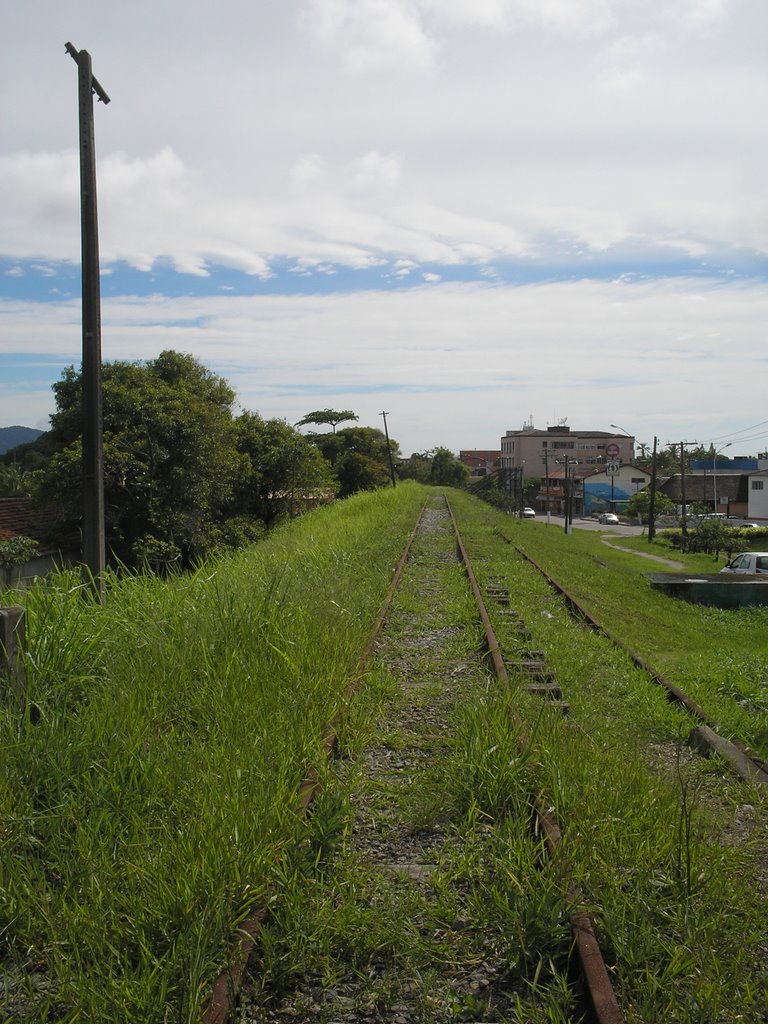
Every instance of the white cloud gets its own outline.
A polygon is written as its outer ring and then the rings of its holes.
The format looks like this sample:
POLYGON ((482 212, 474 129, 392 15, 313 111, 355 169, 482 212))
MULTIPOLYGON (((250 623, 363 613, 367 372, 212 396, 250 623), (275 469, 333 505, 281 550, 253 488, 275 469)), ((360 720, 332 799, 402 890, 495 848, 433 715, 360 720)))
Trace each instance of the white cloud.
MULTIPOLYGON (((103 304, 103 341, 105 359, 151 359, 165 346, 192 353, 232 382, 244 407, 295 421, 316 404, 338 402, 359 412, 363 422, 374 423, 384 400, 392 415, 392 433, 408 451, 443 443, 453 447, 495 447, 503 430, 517 427, 532 410, 538 425, 545 425, 555 408, 573 424, 598 428, 619 420, 642 440, 675 438, 681 428, 693 438, 719 436, 765 418, 759 388, 743 390, 743 379, 762 380, 767 368, 762 325, 768 320, 768 284, 677 280, 664 282, 588 281, 514 287, 433 283, 405 291, 306 296, 110 299, 103 304), (739 374, 733 374, 733 351, 739 351, 739 374)), ((0 303, 2 352, 41 351, 68 361, 79 361, 79 301, 52 304, 0 303)), ((28 397, 28 419, 50 410, 37 387, 28 397)))
POLYGON ((291 266, 294 287, 321 273, 326 287, 348 287, 343 268, 380 269, 392 292, 423 281, 406 294, 243 300, 234 295, 207 300, 108 303, 107 355, 151 356, 159 342, 231 362, 252 406, 298 418, 315 382, 365 405, 366 388, 417 383, 420 399, 397 406, 405 443, 493 443, 500 427, 515 426, 531 411, 545 419, 553 402, 573 420, 595 420, 595 400, 622 403, 609 417, 679 416, 726 415, 743 407, 721 353, 736 343, 755 379, 764 365, 756 342, 767 316, 760 285, 700 288, 704 301, 692 302, 680 281, 629 286, 656 261, 729 277, 765 277, 768 231, 764 181, 768 147, 761 132, 768 66, 764 54, 768 6, 761 0, 402 0, 301 0, 267 3, 140 0, 124 8, 118 27, 106 8, 97 18, 87 0, 38 0, 3 12, 10 45, 0 66, 0 93, 7 97, 0 143, 0 215, 5 294, 37 288, 42 303, 3 306, 8 338, 28 352, 79 351, 79 300, 49 302, 51 285, 74 294, 80 244, 76 77, 61 41, 87 45, 112 104, 96 108, 101 257, 112 291, 123 261, 146 272, 169 266, 200 278, 222 263, 278 285, 280 266, 291 266), (509 289, 499 283, 512 274, 587 278, 595 267, 618 283, 509 289), (309 367, 300 398, 284 383, 297 380, 278 360, 283 352, 287 366, 309 367), (447 276, 484 277, 485 289, 445 284, 447 276), (449 400, 430 391, 431 381, 455 388, 449 400), (31 263, 63 272, 57 281, 31 269, 31 263), (180 311, 195 317, 195 328, 175 323, 180 311), (526 405, 518 415, 508 402, 511 393, 526 405), (138 74, 137 53, 153 74, 138 74), (542 364, 555 375, 542 384, 542 364))
MULTIPOLYGON (((217 261, 266 278, 276 258, 365 267, 385 259, 491 262, 513 255, 559 260, 564 250, 642 252, 680 237, 711 253, 752 247, 765 252, 766 222, 761 214, 766 145, 757 131, 768 71, 756 40, 768 29, 765 5, 758 1, 670 0, 663 5, 607 0, 299 0, 292 5, 253 5, 227 0, 217 17, 199 0, 170 1, 127 17, 119 35, 94 22, 94 68, 109 87, 114 102, 96 111, 102 261, 123 260, 146 271, 161 257, 187 274, 202 275, 217 261), (350 53, 370 49, 370 67, 387 62, 387 75, 349 75, 350 53), (150 62, 163 55, 159 79, 136 75, 134 44, 139 36, 150 62), (206 75, 190 54, 206 51, 206 75), (182 22, 185 46, 174 45, 182 22)), ((17 90, 22 58, 13 49, 0 68, 0 84, 13 99, 0 154, 0 209, 4 256, 11 260, 79 260, 79 192, 74 83, 64 54, 46 104, 30 90, 17 90), (50 140, 67 137, 69 145, 53 151, 50 140)), ((23 5, 11 14, 15 37, 37 56, 32 79, 51 74, 40 21, 23 5)), ((47 0, 51 30, 84 24, 88 8, 77 0, 63 12, 47 0)))
POLYGON ((372 149, 351 163, 348 170, 352 185, 358 189, 362 189, 382 186, 388 188, 393 188, 398 184, 400 176, 400 160, 394 155, 385 156, 372 149))
POLYGON ((310 153, 306 154, 302 154, 296 161, 290 171, 290 177, 293 182, 299 186, 303 187, 316 182, 323 177, 325 169, 325 162, 319 154, 315 153, 310 153))
POLYGON ((338 53, 348 68, 356 72, 379 71, 406 66, 418 70, 428 70, 434 63, 436 44, 425 32, 417 5, 409 0, 308 0, 305 21, 317 41, 329 50, 338 53))

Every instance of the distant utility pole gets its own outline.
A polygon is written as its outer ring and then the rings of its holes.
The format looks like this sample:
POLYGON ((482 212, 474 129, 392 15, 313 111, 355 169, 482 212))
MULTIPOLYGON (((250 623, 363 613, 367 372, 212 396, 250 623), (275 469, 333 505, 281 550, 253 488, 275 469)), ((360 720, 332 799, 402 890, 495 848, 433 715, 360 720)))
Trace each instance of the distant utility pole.
POLYGON ((548 456, 548 447, 545 446, 543 450, 543 456, 545 464, 545 478, 546 506, 547 519, 546 524, 549 527, 551 519, 550 508, 550 488, 549 479, 548 456))
POLYGON ((82 347, 82 448, 83 510, 82 554, 85 579, 92 587, 98 600, 104 603, 105 541, 102 402, 100 289, 93 101, 94 92, 101 102, 109 104, 110 98, 92 74, 91 57, 86 50, 77 50, 69 41, 64 47, 78 65, 81 205, 82 347))
POLYGON ((388 414, 385 410, 380 413, 383 418, 385 435, 389 462, 391 479, 393 488, 396 488, 396 481, 392 455, 390 442, 388 434, 387 422, 386 418, 388 414))
POLYGON ((657 457, 657 437, 654 435, 651 468, 650 495, 649 501, 648 542, 652 543, 655 537, 655 512, 657 481, 657 467, 656 463, 657 457))
POLYGON ((680 467, 681 485, 680 489, 681 497, 681 510, 682 514, 681 527, 681 534, 685 542, 687 535, 687 515, 686 492, 685 467, 685 452, 684 450, 686 446, 695 446, 699 442, 688 442, 683 441, 671 443, 670 447, 676 448, 679 444, 680 452, 680 467))

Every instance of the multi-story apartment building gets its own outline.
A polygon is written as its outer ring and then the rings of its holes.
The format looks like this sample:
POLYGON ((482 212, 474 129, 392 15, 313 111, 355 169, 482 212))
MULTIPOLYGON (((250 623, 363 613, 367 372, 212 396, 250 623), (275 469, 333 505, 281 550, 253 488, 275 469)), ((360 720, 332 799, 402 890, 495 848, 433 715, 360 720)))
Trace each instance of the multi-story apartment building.
POLYGON ((634 461, 634 437, 603 431, 576 431, 565 425, 559 425, 541 430, 529 426, 519 430, 508 430, 501 439, 501 452, 502 468, 522 469, 524 477, 539 477, 543 479, 562 465, 557 459, 577 460, 573 464, 575 475, 582 478, 609 461, 617 461, 620 465, 634 461))
POLYGON ((514 479, 535 478, 540 479, 540 488, 536 500, 540 507, 561 513, 570 499, 573 512, 583 511, 583 478, 612 462, 622 465, 634 461, 634 437, 603 431, 576 431, 563 424, 543 430, 528 426, 520 430, 508 430, 501 439, 501 474, 509 481, 508 488, 514 488, 514 479))

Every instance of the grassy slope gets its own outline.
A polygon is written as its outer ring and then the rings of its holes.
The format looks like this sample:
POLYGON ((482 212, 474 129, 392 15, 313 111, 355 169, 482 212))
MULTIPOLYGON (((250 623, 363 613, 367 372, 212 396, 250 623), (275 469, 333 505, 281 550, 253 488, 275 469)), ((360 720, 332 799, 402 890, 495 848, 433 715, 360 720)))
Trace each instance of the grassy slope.
MULTIPOLYGON (((504 581, 533 636, 533 645, 544 650, 572 708, 568 720, 521 696, 521 706, 533 725, 532 767, 565 825, 563 859, 580 884, 597 924, 627 1020, 633 1023, 762 1021, 768 995, 760 949, 765 925, 754 895, 755 874, 763 872, 761 846, 767 836, 764 801, 758 793, 687 752, 683 739, 692 725, 612 643, 578 625, 542 577, 502 542, 494 527, 499 524, 619 633, 630 634, 636 647, 645 636, 660 650, 654 631, 665 628, 665 613, 636 597, 643 566, 605 553, 593 535, 564 533, 531 523, 515 523, 458 495, 452 498, 480 577, 504 581), (749 830, 741 832, 740 820, 751 822, 749 830)), ((674 640, 709 649, 708 618, 686 622, 685 631, 670 630, 665 641, 674 665, 688 655, 674 640)), ((514 633, 497 614, 502 649, 508 659, 516 644, 514 633)))
MULTIPOLYGON (((543 524, 511 522, 507 516, 497 520, 518 544, 574 595, 605 626, 711 712, 727 732, 746 740, 768 757, 768 608, 729 610, 701 607, 672 598, 651 589, 646 573, 666 570, 638 554, 630 554, 603 543, 599 534, 575 529, 571 535, 543 524)), ((708 555, 683 556, 659 545, 650 546, 635 537, 636 548, 684 561, 693 571, 714 571, 715 561, 708 555)))
MULTIPOLYGON (((10 712, 0 719, 0 818, 2 825, 0 952, 7 972, 36 965, 55 982, 48 995, 39 980, 31 985, 28 1020, 46 1020, 47 1000, 64 1019, 152 1021, 172 1008, 173 1019, 193 1019, 236 921, 271 881, 273 857, 297 835, 291 807, 294 787, 341 695, 424 492, 405 487, 353 500, 299 522, 257 548, 175 581, 137 580, 115 583, 105 614, 83 604, 73 580, 29 594, 31 699, 42 714, 39 724, 19 723, 10 712)), ((646 739, 673 740, 680 728, 669 706, 609 644, 584 635, 534 570, 524 569, 490 527, 495 514, 462 495, 455 496, 473 542, 490 560, 482 571, 505 574, 572 702, 574 727, 554 716, 539 717, 533 769, 568 824, 566 853, 616 959, 622 999, 632 1021, 754 1020, 760 996, 749 956, 756 926, 737 851, 713 852, 710 825, 686 825, 686 778, 660 781, 636 753, 646 739), (628 718, 615 717, 626 700, 628 718)), ((677 603, 656 605, 644 579, 647 561, 602 547, 598 539, 496 517, 571 590, 591 601, 595 614, 671 675, 695 653, 702 657, 701 703, 712 688, 711 670, 722 643, 731 637, 731 659, 742 659, 751 631, 739 613, 717 634, 718 617, 678 622, 677 603)), ((498 747, 479 738, 472 762, 498 747)))
POLYGON ((34 968, 43 982, 32 986, 26 1003, 29 1019, 45 1019, 48 1011, 93 1020, 152 1021, 172 1004, 191 1020, 237 921, 266 887, 275 855, 296 831, 292 796, 306 765, 317 757, 321 733, 338 706, 424 495, 416 486, 355 498, 302 519, 250 550, 207 564, 194 574, 165 581, 148 578, 111 580, 105 612, 85 603, 72 575, 20 595, 28 611, 29 701, 40 721, 19 720, 10 708, 0 712, 0 819, 2 826, 0 949, 4 970, 20 978, 34 968))

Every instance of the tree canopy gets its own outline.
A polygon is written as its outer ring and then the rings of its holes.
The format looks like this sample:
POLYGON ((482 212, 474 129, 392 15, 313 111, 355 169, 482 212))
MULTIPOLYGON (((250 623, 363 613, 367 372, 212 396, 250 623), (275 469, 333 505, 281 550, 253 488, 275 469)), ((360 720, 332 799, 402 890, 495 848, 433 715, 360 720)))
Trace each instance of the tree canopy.
MULTIPOLYGON (((234 417, 235 393, 227 382, 189 355, 169 350, 146 362, 110 362, 102 367, 105 522, 109 552, 121 561, 158 563, 199 558, 217 544, 236 545, 249 542, 280 519, 334 493, 341 497, 389 483, 389 457, 385 435, 374 427, 349 427, 336 431, 338 423, 359 417, 352 411, 321 410, 307 415, 302 422, 330 423, 333 432, 305 436, 283 419, 266 419, 250 411, 234 417)), ((71 365, 53 386, 56 405, 49 430, 26 456, 32 473, 4 466, 0 488, 17 489, 23 480, 31 480, 36 504, 56 512, 54 531, 57 543, 78 545, 82 513, 82 375, 71 365)), ((393 458, 400 456, 396 442, 391 442, 393 458)))
POLYGON ((256 516, 269 526, 283 515, 292 515, 298 509, 300 500, 323 488, 333 488, 333 480, 330 468, 314 445, 283 420, 265 420, 255 413, 244 412, 235 422, 235 443, 238 451, 247 458, 247 463, 236 485, 234 506, 236 514, 256 516))
MULTIPOLYGON (((102 368, 103 400, 105 519, 109 546, 120 559, 132 561, 148 538, 163 539, 188 559, 205 551, 213 541, 212 524, 222 517, 245 461, 235 446, 231 411, 235 396, 226 381, 207 370, 191 356, 168 351, 145 363, 109 362, 102 368)), ((78 530, 81 513, 81 374, 70 366, 54 388, 57 410, 51 418, 51 435, 58 449, 40 475, 37 496, 39 502, 58 509, 60 529, 78 530)))
POLYGON ((297 422, 296 426, 329 424, 332 428, 332 432, 335 433, 337 425, 342 422, 351 421, 356 421, 360 418, 352 410, 345 410, 341 411, 330 409, 312 411, 305 415, 302 419, 297 422))
MULTIPOLYGON (((234 393, 227 382, 187 355, 167 350, 146 363, 112 362, 103 366, 105 514, 108 543, 113 553, 123 561, 166 561, 178 556, 186 560, 200 556, 216 544, 245 542, 258 533, 257 522, 267 526, 300 507, 296 495, 328 484, 330 474, 316 447, 283 420, 267 420, 248 411, 233 419, 234 393)), ((77 535, 81 514, 81 374, 70 366, 54 386, 57 410, 52 417, 51 439, 56 451, 40 475, 36 496, 38 503, 58 510, 58 533, 77 535)))

